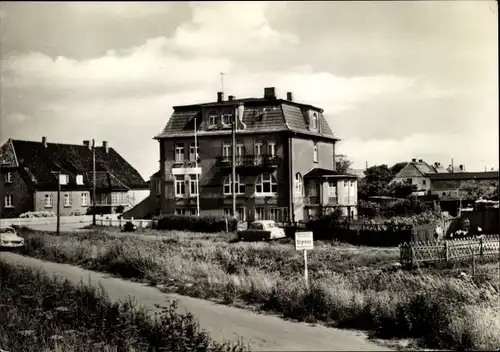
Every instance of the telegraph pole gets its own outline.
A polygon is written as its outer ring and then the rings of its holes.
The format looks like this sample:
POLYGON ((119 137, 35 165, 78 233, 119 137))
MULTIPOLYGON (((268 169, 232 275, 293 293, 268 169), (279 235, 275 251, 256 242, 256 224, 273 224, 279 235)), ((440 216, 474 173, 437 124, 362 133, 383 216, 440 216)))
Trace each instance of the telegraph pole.
MULTIPOLYGON (((197 170, 198 166, 198 151, 197 132, 197 125, 196 116, 194 119, 194 127, 195 147, 195 167, 197 170)), ((199 194, 200 193, 199 184, 199 175, 196 171, 196 187, 197 195, 196 193, 197 201, 197 215, 199 218, 200 214, 199 194)))
POLYGON ((95 155, 95 141, 93 138, 92 143, 93 165, 93 192, 92 196, 93 208, 92 214, 93 212, 93 224, 95 227, 96 223, 96 174, 95 155))
POLYGON ((56 235, 59 236, 60 232, 60 198, 61 188, 60 175, 61 175, 60 171, 53 171, 52 173, 57 175, 57 182, 58 186, 57 195, 57 220, 56 235))
POLYGON ((236 108, 233 115, 232 124, 232 183, 233 203, 233 217, 236 217, 236 115, 237 111, 236 108))

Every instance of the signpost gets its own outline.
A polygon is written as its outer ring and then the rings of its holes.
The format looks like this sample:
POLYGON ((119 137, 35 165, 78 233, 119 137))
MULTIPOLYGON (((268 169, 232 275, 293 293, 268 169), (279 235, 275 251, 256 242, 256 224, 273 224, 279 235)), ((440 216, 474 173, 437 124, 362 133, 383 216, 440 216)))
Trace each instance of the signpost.
POLYGON ((307 289, 309 287, 308 282, 308 278, 307 255, 307 250, 313 250, 314 245, 313 244, 313 232, 309 231, 310 232, 295 232, 295 249, 299 251, 299 250, 303 250, 304 258, 304 277, 307 289))

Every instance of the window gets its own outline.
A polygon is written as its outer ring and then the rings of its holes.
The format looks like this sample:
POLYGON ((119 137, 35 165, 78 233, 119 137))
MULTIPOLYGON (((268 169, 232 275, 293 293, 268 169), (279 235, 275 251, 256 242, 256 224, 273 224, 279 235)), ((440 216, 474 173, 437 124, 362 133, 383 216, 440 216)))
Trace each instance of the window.
POLYGON ((272 141, 271 140, 268 144, 268 154, 272 157, 274 157, 276 154, 276 142, 272 141))
POLYGON ((67 185, 69 182, 69 176, 65 174, 60 174, 59 176, 60 184, 63 185, 67 185))
POLYGON ((354 181, 351 180, 350 182, 350 186, 353 187, 354 187, 354 181))
POLYGON ((264 208, 260 207, 259 207, 255 209, 255 220, 264 220, 264 208))
POLYGON ((318 161, 318 147, 317 142, 314 142, 313 151, 313 160, 316 164, 318 161))
POLYGON ((71 207, 71 194, 69 193, 65 193, 64 196, 64 207, 71 207))
POLYGON ((84 206, 88 206, 89 204, 89 193, 85 192, 83 193, 81 193, 81 205, 84 206))
MULTIPOLYGON (((240 207, 236 208, 236 215, 237 219, 241 221, 245 221, 246 220, 245 213, 245 208, 243 207, 240 207)), ((224 208, 224 216, 228 217, 232 217, 233 215, 233 209, 231 208, 224 208)))
POLYGON ((197 179, 197 175, 190 175, 190 183, 189 181, 190 187, 190 195, 194 196, 198 194, 199 190, 199 179, 197 179))
POLYGON ((199 157, 199 145, 195 145, 194 141, 193 143, 190 144, 190 161, 197 161, 199 157))
POLYGON ((13 195, 11 194, 6 194, 4 198, 4 204, 5 208, 12 208, 14 207, 13 202, 13 195))
POLYGON ((425 187, 426 183, 426 180, 424 180, 426 179, 422 180, 422 183, 425 187))
POLYGON ((122 204, 123 202, 123 193, 121 193, 113 192, 111 195, 111 201, 113 205, 118 204, 122 204))
POLYGON ((227 113, 223 115, 222 116, 222 124, 225 125, 230 125, 232 121, 232 114, 227 113))
POLYGON ((273 220, 277 222, 281 222, 282 221, 281 212, 281 208, 270 208, 269 211, 270 219, 268 220, 273 220))
POLYGON ((161 195, 161 179, 157 179, 155 182, 156 192, 157 195, 161 195))
MULTIPOLYGON (((263 224, 261 223, 251 223, 249 229, 263 230, 264 228, 263 224)), ((257 209, 262 209, 263 211, 263 208, 259 208, 257 209)))
POLYGON ((193 208, 177 208, 175 209, 175 213, 176 215, 185 216, 195 216, 197 212, 197 209, 193 208))
POLYGON ((237 143, 236 146, 236 156, 242 156, 244 153, 244 145, 241 143, 237 143))
POLYGON ((295 193, 298 194, 302 194, 303 192, 303 181, 302 177, 300 173, 296 173, 295 178, 295 193))
POLYGON ((53 195, 51 194, 45 194, 45 207, 48 208, 52 207, 53 205, 52 206, 53 200, 53 195))
MULTIPOLYGON (((224 181, 223 188, 223 193, 226 195, 231 195, 232 193, 232 175, 228 175, 225 179, 224 181)), ((240 177, 237 173, 236 175, 236 179, 235 186, 236 194, 244 194, 245 192, 245 184, 240 181, 240 177)))
POLYGON ((83 179, 83 175, 77 175, 76 177, 76 181, 77 185, 82 185, 84 184, 83 179))
POLYGON ((347 187, 347 182, 345 179, 343 182, 343 186, 346 187, 347 187))
POLYGON ((211 126, 215 126, 217 123, 217 115, 213 114, 210 114, 209 117, 209 124, 210 128, 211 126))
POLYGON ((329 181, 328 186, 328 196, 331 197, 336 197, 336 182, 334 181, 329 181))
POLYGON ((312 112, 310 124, 311 129, 317 129, 318 127, 318 115, 315 111, 313 114, 312 112))
POLYGON ((175 196, 180 197, 185 195, 185 183, 184 176, 175 176, 175 196))
POLYGON ((183 162, 184 160, 184 145, 182 144, 176 144, 175 147, 175 161, 178 162, 183 162))
POLYGON ((12 173, 11 172, 7 172, 5 175, 5 183, 12 183, 13 181, 12 173))
POLYGON ((275 177, 268 173, 263 174, 259 175, 256 181, 256 194, 265 195, 274 195, 277 193, 278 187, 275 177))
POLYGON ((223 144, 223 148, 222 152, 223 158, 228 161, 231 155, 231 144, 228 142, 224 142, 223 144))
POLYGON ((260 142, 256 142, 254 146, 254 148, 255 152, 254 152, 256 156, 258 156, 262 155, 262 143, 260 142))
POLYGON ((349 199, 348 195, 344 195, 344 204, 349 204, 349 199))
POLYGON ((408 178, 406 181, 407 183, 411 185, 412 183, 412 178, 408 178))

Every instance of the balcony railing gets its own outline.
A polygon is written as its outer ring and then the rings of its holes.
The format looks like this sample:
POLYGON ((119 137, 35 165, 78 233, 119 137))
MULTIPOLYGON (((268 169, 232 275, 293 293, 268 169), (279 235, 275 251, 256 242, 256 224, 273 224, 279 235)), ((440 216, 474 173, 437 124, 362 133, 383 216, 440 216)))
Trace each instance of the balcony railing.
POLYGON ((325 201, 322 202, 320 197, 318 196, 308 196, 304 198, 304 201, 305 205, 311 205, 334 206, 339 205, 336 197, 328 197, 328 199, 325 203, 325 201))
MULTIPOLYGON (((275 167, 279 165, 280 159, 274 155, 237 155, 235 159, 236 163, 236 167, 275 167)), ((219 164, 223 166, 230 167, 232 166, 232 156, 222 156, 218 158, 219 164)))
POLYGON ((320 203, 320 197, 318 196, 309 196, 304 198, 304 203, 307 205, 319 205, 320 203))
MULTIPOLYGON (((196 161, 194 160, 187 159, 181 161, 175 160, 174 163, 173 167, 184 168, 192 168, 196 167, 196 161)), ((200 160, 198 157, 198 167, 200 163, 200 160)))

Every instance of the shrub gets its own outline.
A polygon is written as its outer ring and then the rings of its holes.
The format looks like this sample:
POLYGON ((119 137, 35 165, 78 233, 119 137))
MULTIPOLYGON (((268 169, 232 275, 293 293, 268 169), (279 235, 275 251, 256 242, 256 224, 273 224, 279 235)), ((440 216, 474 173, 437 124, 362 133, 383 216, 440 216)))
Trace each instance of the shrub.
POLYGON ((151 319, 146 310, 137 308, 136 303, 130 300, 116 303, 111 302, 102 288, 98 289, 81 284, 77 286, 56 278, 51 278, 39 271, 8 264, 0 261, 0 285, 1 289, 0 294, 0 348, 10 351, 22 351, 31 352, 48 350, 65 351, 174 351, 178 352, 191 351, 211 351, 215 352, 232 351, 236 352, 248 350, 241 342, 233 343, 218 343, 213 341, 208 334, 200 330, 198 323, 191 314, 182 314, 177 311, 177 303, 174 301, 151 319))
POLYGON ((174 215, 168 214, 170 215, 163 215, 156 218, 157 222, 157 230, 183 230, 197 232, 210 232, 208 233, 222 232, 226 231, 226 221, 230 232, 236 231, 236 227, 238 222, 236 218, 209 216, 188 216, 174 215))
POLYGON ((379 216, 380 214, 380 205, 377 203, 369 201, 360 200, 358 204, 358 215, 361 216, 369 218, 374 218, 379 216))

